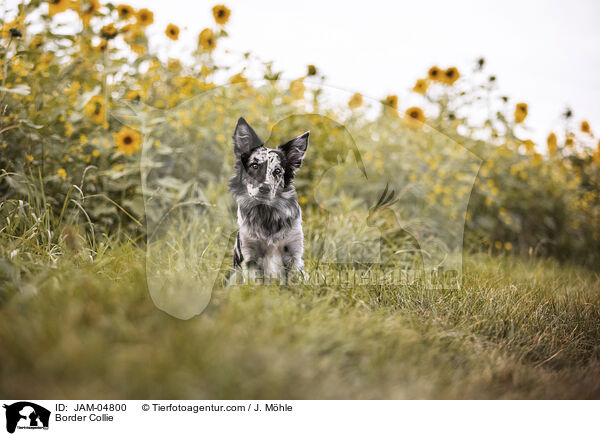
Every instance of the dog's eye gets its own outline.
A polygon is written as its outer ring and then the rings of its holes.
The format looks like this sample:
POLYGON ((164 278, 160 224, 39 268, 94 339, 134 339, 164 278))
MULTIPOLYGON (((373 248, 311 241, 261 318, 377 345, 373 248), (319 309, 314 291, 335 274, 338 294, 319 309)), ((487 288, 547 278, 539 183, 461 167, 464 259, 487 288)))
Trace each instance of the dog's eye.
POLYGON ((258 169, 259 165, 256 163, 252 163, 251 166, 252 169, 258 169))
POLYGON ((273 173, 275 176, 279 176, 281 173, 281 169, 277 168, 273 171, 273 173))

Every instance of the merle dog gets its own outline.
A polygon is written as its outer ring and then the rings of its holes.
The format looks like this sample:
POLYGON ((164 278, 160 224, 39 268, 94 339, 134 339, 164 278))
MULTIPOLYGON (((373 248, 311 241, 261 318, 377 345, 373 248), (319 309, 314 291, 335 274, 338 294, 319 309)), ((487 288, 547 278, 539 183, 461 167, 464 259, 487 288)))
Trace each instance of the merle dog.
POLYGON ((289 272, 299 272, 303 274, 303 238, 301 210, 297 200, 293 181, 296 172, 300 167, 308 145, 309 131, 275 149, 268 149, 243 117, 239 118, 233 136, 235 160, 235 173, 229 182, 229 189, 238 205, 238 223, 239 227, 233 255, 234 277, 238 280, 238 272, 242 271, 243 277, 264 278, 265 282, 277 278, 287 284, 289 272))

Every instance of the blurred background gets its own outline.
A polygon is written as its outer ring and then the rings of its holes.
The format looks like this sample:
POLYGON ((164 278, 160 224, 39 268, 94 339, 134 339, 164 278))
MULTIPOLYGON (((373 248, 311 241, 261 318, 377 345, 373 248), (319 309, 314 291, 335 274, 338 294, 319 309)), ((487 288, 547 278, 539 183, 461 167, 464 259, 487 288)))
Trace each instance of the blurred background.
MULTIPOLYGON (((460 72, 470 70, 480 57, 484 57, 491 71, 497 78, 498 92, 530 105, 528 135, 539 143, 556 124, 567 106, 573 108, 575 117, 587 119, 592 125, 600 124, 600 107, 597 103, 600 87, 598 76, 600 65, 600 3, 594 0, 525 2, 517 0, 486 2, 471 0, 412 2, 388 2, 382 0, 338 3, 313 0, 291 3, 266 0, 251 1, 233 0, 226 3, 232 10, 227 29, 229 36, 221 46, 234 53, 251 52, 262 60, 273 61, 275 69, 283 71, 283 77, 293 79, 303 74, 307 64, 317 65, 329 85, 357 92, 376 99, 388 94, 402 94, 401 103, 408 107, 418 103, 418 97, 404 91, 433 65, 458 67, 460 72)), ((159 49, 163 57, 187 57, 197 45, 197 35, 200 30, 211 25, 211 2, 182 0, 160 1, 133 0, 127 3, 137 8, 147 7, 155 11, 154 22, 147 30, 152 45, 159 49), (178 44, 166 44, 163 37, 167 23, 174 23, 181 28, 178 44)), ((5 0, 8 7, 14 7, 18 0, 5 0)), ((260 70, 250 78, 263 77, 260 70)), ((481 115, 474 111, 471 115, 482 120, 481 115)))

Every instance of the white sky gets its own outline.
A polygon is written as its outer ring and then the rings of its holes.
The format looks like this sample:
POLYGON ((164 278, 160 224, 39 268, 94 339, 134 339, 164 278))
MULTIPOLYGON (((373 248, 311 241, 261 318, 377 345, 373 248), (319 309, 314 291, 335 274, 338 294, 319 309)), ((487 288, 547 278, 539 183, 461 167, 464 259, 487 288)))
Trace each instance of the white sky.
POLYGON ((195 46, 198 31, 214 24, 210 8, 221 1, 232 10, 226 46, 239 53, 251 51, 262 59, 275 61, 276 69, 284 71, 286 78, 295 78, 305 73, 307 64, 315 64, 327 77, 327 84, 379 99, 390 93, 403 95, 434 63, 442 67, 455 66, 462 71, 471 70, 476 58, 486 57, 488 72, 497 76, 499 89, 514 101, 526 101, 529 105, 529 119, 534 139, 542 140, 549 131, 557 126, 565 106, 572 106, 577 124, 583 118, 590 120, 593 131, 600 132, 600 0, 563 1, 542 1, 508 0, 489 2, 471 0, 419 1, 393 1, 371 0, 367 2, 311 0, 294 1, 256 0, 218 0, 209 2, 196 0, 122 0, 136 7, 147 7, 155 11, 155 23, 150 29, 157 41, 166 39, 162 32, 169 21, 182 27, 181 40, 171 45, 175 54, 195 46))

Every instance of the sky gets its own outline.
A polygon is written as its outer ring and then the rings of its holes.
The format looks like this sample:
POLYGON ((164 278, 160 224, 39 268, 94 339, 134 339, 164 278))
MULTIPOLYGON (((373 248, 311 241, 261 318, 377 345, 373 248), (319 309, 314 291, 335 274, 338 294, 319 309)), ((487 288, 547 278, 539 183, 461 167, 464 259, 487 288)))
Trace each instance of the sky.
MULTIPOLYGON (((563 1, 539 1, 507 0, 490 2, 470 0, 393 2, 380 0, 339 2, 320 0, 285 1, 259 0, 217 0, 230 8, 232 13, 227 29, 230 36, 224 44, 231 51, 241 53, 250 51, 264 60, 272 60, 277 70, 283 70, 285 78, 293 79, 305 74, 307 63, 316 65, 330 86, 364 94, 375 99, 382 99, 388 94, 405 95, 418 77, 423 77, 431 65, 455 66, 464 73, 471 69, 480 56, 486 59, 487 71, 496 76, 499 89, 514 102, 523 101, 529 104, 528 124, 532 130, 526 134, 539 140, 560 123, 560 116, 567 105, 573 109, 575 123, 587 119, 594 130, 600 133, 600 0, 563 1)), ((188 0, 122 0, 136 7, 146 7, 155 11, 155 23, 148 32, 164 40, 163 30, 170 21, 183 28, 178 46, 170 49, 176 54, 195 46, 200 29, 214 25, 210 10, 218 1, 188 0)), ((400 99, 401 108, 409 103, 400 99)))

